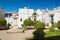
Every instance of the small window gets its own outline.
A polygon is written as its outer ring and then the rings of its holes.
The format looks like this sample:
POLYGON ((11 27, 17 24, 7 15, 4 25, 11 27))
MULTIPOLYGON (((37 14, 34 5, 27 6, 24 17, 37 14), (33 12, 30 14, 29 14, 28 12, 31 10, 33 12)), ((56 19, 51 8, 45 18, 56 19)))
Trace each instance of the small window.
POLYGON ((31 20, 31 18, 27 18, 30 20, 31 20))
POLYGON ((22 18, 19 20, 22 21, 22 18))
POLYGON ((11 15, 13 14, 9 14, 9 17, 13 16, 11 15))
POLYGON ((8 14, 5 14, 5 17, 8 17, 8 14))

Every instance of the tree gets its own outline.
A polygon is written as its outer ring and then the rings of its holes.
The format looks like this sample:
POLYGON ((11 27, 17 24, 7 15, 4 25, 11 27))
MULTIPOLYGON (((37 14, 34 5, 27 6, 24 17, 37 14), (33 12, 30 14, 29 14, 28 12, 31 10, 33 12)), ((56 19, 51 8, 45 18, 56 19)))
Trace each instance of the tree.
POLYGON ((34 21, 30 20, 31 19, 28 19, 24 20, 24 21, 22 25, 23 30, 24 28, 23 32, 24 32, 28 25, 29 26, 34 25, 34 21))
POLYGON ((33 33, 33 39, 36 40, 44 40, 44 33, 45 35, 44 31, 38 28, 39 29, 36 29, 33 33))
POLYGON ((43 28, 41 29, 45 28, 45 23, 44 22, 38 21, 35 26, 35 28, 43 28))
POLYGON ((33 32, 33 36, 34 40, 44 40, 44 34, 45 34, 43 30, 44 30, 45 26, 45 23, 40 21, 37 21, 35 24, 35 28, 37 29, 33 32))
POLYGON ((24 20, 23 24, 26 26, 30 26, 34 24, 35 23, 31 20, 28 19, 24 20))

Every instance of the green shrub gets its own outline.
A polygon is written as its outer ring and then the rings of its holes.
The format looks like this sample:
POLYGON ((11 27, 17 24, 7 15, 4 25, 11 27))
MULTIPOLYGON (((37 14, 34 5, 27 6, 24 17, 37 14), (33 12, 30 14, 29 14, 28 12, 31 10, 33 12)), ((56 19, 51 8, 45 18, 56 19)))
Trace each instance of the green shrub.
POLYGON ((34 21, 27 19, 25 20, 24 21, 22 25, 23 28, 24 26, 24 28, 28 26, 34 25, 34 21))
POLYGON ((0 26, 6 26, 7 22, 4 18, 0 18, 0 26))
POLYGON ((45 23, 43 22, 38 21, 35 25, 35 28, 44 28, 45 27, 45 23))
POLYGON ((33 32, 33 36, 34 40, 44 40, 44 30, 43 32, 45 25, 45 23, 44 22, 36 21, 34 27, 35 25, 36 30, 33 32))
POLYGON ((47 32, 45 36, 46 37, 58 36, 59 35, 60 37, 60 30, 55 30, 54 32, 52 31, 47 32))
POLYGON ((23 24, 21 25, 24 30, 26 28, 25 24, 23 24))
POLYGON ((36 25, 38 21, 34 21, 34 27, 36 25))
POLYGON ((58 28, 59 30, 60 28, 60 21, 58 21, 56 25, 58 28))
POLYGON ((33 32, 33 36, 34 40, 44 40, 44 31, 39 28, 37 29, 33 32))
POLYGON ((52 24, 50 28, 49 27, 49 31, 55 31, 54 28, 55 28, 55 24, 52 24))
POLYGON ((27 19, 25 21, 24 19, 23 25, 28 26, 33 25, 35 23, 31 20, 27 19))
POLYGON ((26 19, 25 21, 24 19, 24 24, 27 26, 33 25, 34 22, 32 20, 26 19))

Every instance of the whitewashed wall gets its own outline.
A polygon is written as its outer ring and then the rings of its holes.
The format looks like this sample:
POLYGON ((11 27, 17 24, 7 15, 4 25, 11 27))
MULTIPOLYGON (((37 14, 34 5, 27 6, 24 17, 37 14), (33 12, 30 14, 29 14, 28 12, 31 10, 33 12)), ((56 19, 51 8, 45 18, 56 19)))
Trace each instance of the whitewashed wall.
MULTIPOLYGON (((18 14, 18 23, 19 27, 23 28, 22 27, 21 24, 23 24, 23 21, 26 19, 30 18, 34 12, 34 9, 30 9, 26 7, 22 8, 20 8, 18 14), (22 19, 22 21, 19 20, 22 19)), ((32 18, 31 17, 31 19, 32 19, 32 18)))

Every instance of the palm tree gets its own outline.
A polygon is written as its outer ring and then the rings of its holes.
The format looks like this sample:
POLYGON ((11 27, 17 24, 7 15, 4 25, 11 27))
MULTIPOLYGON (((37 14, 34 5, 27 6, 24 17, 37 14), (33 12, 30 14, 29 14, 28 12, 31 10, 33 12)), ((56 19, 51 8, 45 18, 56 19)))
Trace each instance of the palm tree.
POLYGON ((34 19, 35 22, 38 15, 35 11, 32 15, 34 19))

